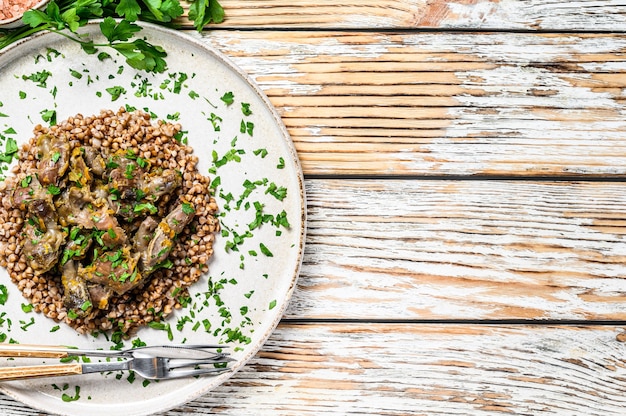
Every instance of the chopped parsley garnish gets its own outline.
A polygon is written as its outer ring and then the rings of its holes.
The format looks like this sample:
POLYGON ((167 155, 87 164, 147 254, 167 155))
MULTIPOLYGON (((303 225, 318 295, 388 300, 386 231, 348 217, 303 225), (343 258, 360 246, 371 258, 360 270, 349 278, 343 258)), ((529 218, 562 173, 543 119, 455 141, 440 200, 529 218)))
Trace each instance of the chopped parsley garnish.
POLYGON ((174 86, 172 90, 173 93, 178 94, 181 92, 182 87, 184 83, 188 78, 188 75, 184 73, 180 72, 178 74, 174 74, 174 86))
POLYGON ((121 86, 116 86, 107 88, 106 87, 106 91, 111 95, 111 99, 112 101, 116 101, 121 95, 126 93, 126 89, 121 86))
MULTIPOLYGON (((105 52, 100 52, 97 56, 97 57, 99 61, 103 61, 107 59, 111 59, 111 55, 105 52)), ((117 72, 120 73, 122 72, 117 72)))
POLYGON ((241 149, 235 149, 233 148, 227 151, 225 155, 220 158, 219 157, 216 151, 212 151, 212 156, 215 167, 219 168, 227 163, 232 161, 237 162, 241 162, 241 156, 239 155, 245 154, 245 150, 241 149))
POLYGON ((5 150, 4 154, 0 154, 0 160, 1 162, 10 163, 16 155, 19 149, 17 143, 13 138, 10 137, 6 139, 5 150))
POLYGON ((221 118, 214 113, 211 113, 209 118, 208 119, 212 124, 214 131, 218 132, 219 131, 221 130, 220 124, 219 123, 224 120, 221 118))
POLYGON ((61 193, 61 189, 58 186, 54 185, 49 185, 47 188, 47 192, 52 195, 58 195, 61 193))
POLYGON ((106 164, 106 168, 109 169, 114 169, 120 166, 119 165, 119 164, 115 162, 113 158, 111 157, 110 157, 106 164))
POLYGON ((247 122, 244 120, 242 120, 240 124, 240 132, 242 133, 246 133, 251 136, 253 136, 254 123, 252 122, 247 122))
POLYGON ((262 253, 268 257, 273 257, 273 254, 264 243, 261 242, 259 246, 262 253))
POLYGON ((268 153, 267 149, 263 148, 261 148, 253 151, 254 155, 259 156, 260 154, 261 158, 265 158, 268 154, 268 153))
POLYGON ((271 182, 266 190, 265 194, 269 194, 273 196, 277 199, 282 201, 286 196, 287 194, 287 188, 278 186, 273 182, 271 182))
POLYGON ((80 396, 80 386, 76 385, 78 386, 75 386, 75 395, 73 396, 68 395, 67 393, 63 393, 62 396, 62 400, 65 402, 71 402, 79 400, 80 396))
POLYGON ((148 167, 149 163, 146 159, 139 157, 137 157, 137 165, 138 163, 139 167, 144 168, 148 167))
POLYGON ((285 228, 290 228, 290 226, 289 222, 287 218, 287 214, 285 210, 283 210, 283 211, 275 216, 274 223, 277 226, 282 226, 285 228))
POLYGON ((128 163, 130 164, 126 165, 125 172, 124 174, 127 179, 133 179, 134 175, 133 173, 136 167, 136 165, 132 163, 128 163))
POLYGON ((27 176, 25 176, 20 183, 21 186, 22 184, 22 188, 28 188, 28 187, 33 179, 33 177, 29 175, 27 176))
POLYGON ((25 80, 29 80, 33 82, 39 87, 46 88, 47 86, 47 81, 50 76, 52 76, 51 72, 46 70, 42 70, 42 71, 31 74, 27 76, 28 75, 22 75, 22 79, 25 80))
POLYGON ((154 329, 166 331, 168 334, 168 338, 169 340, 173 340, 173 334, 170 327, 169 323, 160 322, 156 321, 151 321, 148 325, 149 327, 154 329))
POLYGON ((217 187, 221 185, 221 177, 219 176, 217 176, 211 181, 210 186, 213 189, 217 189, 217 187))
POLYGON ((141 203, 134 206, 133 211, 136 213, 141 213, 145 211, 149 211, 151 214, 155 214, 158 210, 157 207, 150 203, 141 203))
POLYGON ((70 73, 74 78, 81 79, 83 76, 83 74, 78 71, 71 69, 70 68, 70 73))
POLYGON ((42 120, 50 124, 51 126, 56 125, 57 121, 57 115, 56 110, 43 110, 40 112, 42 120))
POLYGON ((192 204, 186 202, 182 204, 182 210, 184 214, 189 215, 195 213, 195 210, 192 204))
POLYGON ((226 92, 221 98, 222 101, 227 105, 231 105, 234 101, 234 96, 232 92, 226 92))

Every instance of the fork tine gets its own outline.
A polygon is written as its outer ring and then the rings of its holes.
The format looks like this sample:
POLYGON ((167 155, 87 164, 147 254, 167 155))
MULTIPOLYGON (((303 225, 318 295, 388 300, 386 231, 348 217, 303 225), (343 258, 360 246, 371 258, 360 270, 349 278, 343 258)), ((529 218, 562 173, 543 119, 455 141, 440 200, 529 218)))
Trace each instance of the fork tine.
POLYGON ((188 367, 192 367, 200 365, 219 364, 231 362, 236 361, 236 360, 225 355, 221 355, 214 358, 206 359, 168 359, 168 365, 170 369, 174 369, 188 367))
POLYGON ((233 371, 229 368, 202 368, 198 369, 182 369, 170 371, 167 374, 164 378, 169 379, 181 378, 188 377, 193 377, 211 375, 217 375, 228 372, 233 371))
POLYGON ((168 346, 172 348, 191 349, 227 349, 231 347, 229 345, 215 344, 175 344, 174 345, 170 345, 168 346))

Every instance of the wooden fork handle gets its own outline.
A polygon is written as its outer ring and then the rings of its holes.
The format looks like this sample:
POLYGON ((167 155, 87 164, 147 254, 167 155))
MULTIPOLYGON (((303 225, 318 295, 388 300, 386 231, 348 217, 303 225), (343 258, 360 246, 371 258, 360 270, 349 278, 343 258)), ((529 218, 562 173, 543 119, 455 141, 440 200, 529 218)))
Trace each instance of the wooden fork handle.
POLYGON ((0 357, 27 358, 65 358, 70 355, 66 347, 46 346, 41 346, 26 344, 0 344, 0 357))
POLYGON ((14 367, 8 367, 0 368, 0 381, 18 380, 46 377, 74 375, 78 375, 82 374, 82 366, 79 362, 73 364, 41 365, 14 367))

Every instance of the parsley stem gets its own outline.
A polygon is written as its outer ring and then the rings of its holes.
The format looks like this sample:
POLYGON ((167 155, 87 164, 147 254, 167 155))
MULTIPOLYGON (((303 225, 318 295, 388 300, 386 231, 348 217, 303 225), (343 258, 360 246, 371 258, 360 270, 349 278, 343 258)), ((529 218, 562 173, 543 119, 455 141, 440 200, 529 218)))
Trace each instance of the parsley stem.
POLYGON ((0 30, 0 50, 19 40, 27 37, 35 33, 48 29, 48 26, 40 26, 32 28, 25 26, 15 30, 11 31, 5 30, 0 30))
MULTIPOLYGON (((53 29, 50 27, 46 29, 50 30, 49 31, 62 36, 66 38, 76 42, 82 45, 89 43, 84 41, 79 38, 80 37, 69 35, 71 34, 66 33, 66 30, 62 29, 61 30, 57 29, 53 29)), ((105 45, 100 45, 103 46, 105 45)))
POLYGON ((115 45, 121 44, 123 42, 96 43, 89 41, 82 40, 79 36, 73 36, 71 31, 68 32, 64 29, 59 30, 57 29, 47 28, 51 32, 60 35, 68 39, 78 43, 81 45, 89 45, 96 48, 101 47, 112 47, 115 45))

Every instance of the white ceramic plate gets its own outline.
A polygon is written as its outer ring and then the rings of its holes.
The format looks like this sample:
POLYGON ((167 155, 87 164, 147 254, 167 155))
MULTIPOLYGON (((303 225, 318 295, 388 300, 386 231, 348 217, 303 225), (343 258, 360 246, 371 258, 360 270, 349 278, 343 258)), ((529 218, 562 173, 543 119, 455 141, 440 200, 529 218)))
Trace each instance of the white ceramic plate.
MULTIPOLYGON (((168 317, 174 340, 169 339, 166 331, 144 328, 136 335, 144 342, 155 345, 171 343, 211 343, 224 341, 223 328, 238 330, 251 339, 249 343, 233 343, 233 354, 237 361, 231 365, 234 372, 241 368, 259 349, 272 332, 286 308, 298 275, 303 251, 305 224, 305 202, 301 170, 293 145, 279 117, 266 97, 250 78, 219 53, 195 38, 153 25, 143 24, 142 36, 152 43, 163 46, 167 52, 168 71, 160 75, 134 71, 118 55, 101 61, 96 55, 87 56, 75 43, 53 34, 40 34, 2 51, 0 55, 0 134, 0 151, 9 137, 21 144, 30 137, 35 124, 45 124, 41 114, 54 110, 59 121, 76 114, 90 115, 127 105, 153 112, 162 120, 170 116, 178 117, 199 159, 199 171, 213 178, 220 176, 218 194, 238 197, 244 193, 243 181, 265 181, 245 201, 264 203, 264 212, 273 215, 285 212, 290 225, 288 229, 265 224, 244 241, 237 252, 224 248, 232 236, 218 236, 209 272, 191 288, 193 304, 168 317), (219 293, 223 307, 210 297, 208 306, 202 305, 209 276, 213 282, 224 281, 224 286, 219 293), (236 155, 242 160, 228 162, 209 175, 214 151, 220 160, 227 153, 236 155), (287 189, 287 196, 281 201, 266 191, 270 183, 287 189), (31 81, 31 74, 50 72, 44 85, 31 81), (121 86, 126 91, 114 101, 107 89, 121 86), (231 91, 235 101, 228 105, 220 98, 231 91), (181 78, 180 73, 189 75, 176 92, 174 87, 181 78), (177 322, 186 317, 190 319, 180 331, 177 322), (242 103, 248 104, 252 114, 244 115, 242 103), (261 242, 274 256, 262 253, 261 242), (211 330, 205 331, 205 322, 211 322, 211 330), (242 120, 247 132, 241 132, 242 120)), ((0 390, 35 408, 63 415, 146 415, 176 407, 205 393, 227 380, 232 372, 217 377, 153 382, 145 386, 138 376, 133 383, 118 374, 99 374, 1 383, 0 390), (63 401, 64 394, 79 400, 63 401)), ((0 283, 8 289, 8 301, 0 307, 0 334, 21 343, 57 344, 109 349, 113 344, 104 337, 82 336, 63 324, 54 332, 57 323, 37 313, 23 311, 24 299, 3 269, 0 273, 0 283)), ((255 217, 255 209, 242 206, 239 210, 231 208, 221 219, 223 226, 243 235, 255 217)), ((85 31, 95 37, 100 29, 91 23, 85 31)), ((218 204, 223 209, 227 198, 216 196, 218 204)), ((15 365, 16 361, 2 360, 0 365, 15 365)))

